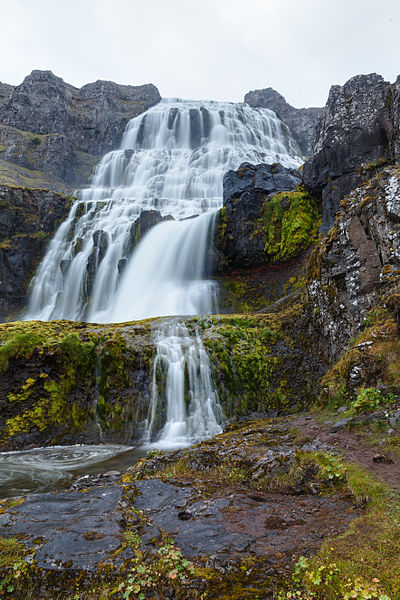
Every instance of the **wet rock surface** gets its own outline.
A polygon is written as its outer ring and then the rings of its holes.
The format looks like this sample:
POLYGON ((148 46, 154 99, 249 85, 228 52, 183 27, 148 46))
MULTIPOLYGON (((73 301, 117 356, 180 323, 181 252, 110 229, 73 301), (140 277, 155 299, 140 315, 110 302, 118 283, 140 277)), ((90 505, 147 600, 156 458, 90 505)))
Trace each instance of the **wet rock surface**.
POLYGON ((71 491, 30 495, 21 504, 0 510, 0 535, 7 538, 15 537, 28 548, 39 571, 43 569, 47 572, 83 572, 90 578, 101 565, 114 565, 116 576, 140 550, 145 560, 150 561, 166 534, 180 549, 183 555, 199 564, 226 565, 236 566, 249 555, 262 562, 266 589, 270 589, 270 578, 286 572, 286 567, 292 564, 293 556, 318 548, 323 538, 341 532, 359 513, 344 495, 318 478, 318 471, 312 463, 297 465, 295 477, 284 478, 297 463, 298 452, 316 452, 329 447, 319 442, 303 442, 298 446, 289 420, 251 422, 231 427, 226 433, 192 448, 168 453, 156 453, 141 461, 120 478, 117 473, 105 476, 83 477, 76 481, 71 491), (126 542, 133 533, 138 544, 134 549, 126 542))
POLYGON ((0 186, 0 320, 11 314, 16 317, 18 311, 24 307, 26 299, 26 292, 29 282, 49 240, 62 220, 67 216, 71 202, 71 198, 55 192, 44 190, 30 190, 16 187, 0 186))
POLYGON ((244 101, 253 107, 258 107, 267 108, 274 111, 279 118, 287 125, 293 134, 304 156, 311 156, 313 151, 313 144, 316 128, 324 108, 295 108, 289 104, 281 94, 271 88, 251 91, 244 96, 244 101))
POLYGON ((117 521, 121 516, 117 509, 124 490, 118 486, 89 489, 83 494, 79 492, 67 492, 29 495, 23 504, 14 508, 11 513, 0 514, 1 535, 22 537, 34 551, 38 567, 48 569, 77 568, 91 571, 96 569, 98 563, 104 560, 121 546, 121 529, 117 521))

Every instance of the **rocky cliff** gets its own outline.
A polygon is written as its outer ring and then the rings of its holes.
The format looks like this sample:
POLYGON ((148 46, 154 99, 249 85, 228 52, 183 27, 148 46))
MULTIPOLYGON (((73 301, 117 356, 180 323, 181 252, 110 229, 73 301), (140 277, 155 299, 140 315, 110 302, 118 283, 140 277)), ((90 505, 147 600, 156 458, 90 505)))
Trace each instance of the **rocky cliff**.
POLYGON ((329 364, 334 365, 333 372, 322 385, 328 395, 338 395, 345 390, 348 396, 354 397, 360 388, 372 386, 399 394, 400 375, 397 366, 400 343, 398 332, 400 320, 398 293, 400 281, 400 170, 397 166, 385 168, 369 181, 357 188, 342 201, 332 229, 321 239, 311 257, 307 271, 307 286, 315 336, 323 347, 329 364))
POLYGON ((220 283, 220 307, 223 312, 239 312, 265 309, 267 305, 297 288, 311 248, 317 240, 320 223, 319 200, 304 190, 299 172, 288 169, 279 164, 269 165, 264 164, 254 165, 244 163, 235 171, 225 173, 223 191, 223 208, 217 213, 214 243, 215 253, 213 263, 213 271, 220 283))
POLYGON ((288 103, 283 96, 270 87, 265 89, 250 91, 244 96, 244 101, 253 107, 258 107, 267 108, 274 111, 277 115, 289 128, 293 134, 304 156, 311 156, 313 152, 313 145, 316 127, 322 114, 323 108, 295 108, 288 103))
POLYGON ((399 159, 399 141, 400 137, 399 120, 399 107, 400 83, 399 79, 392 85, 376 74, 354 76, 343 86, 333 86, 330 91, 328 100, 316 132, 316 140, 313 158, 304 165, 304 181, 309 188, 322 195, 323 205, 323 231, 327 231, 332 225, 341 200, 361 183, 369 179, 380 168, 388 163, 396 163, 399 159))
POLYGON ((29 185, 39 170, 43 181, 41 187, 49 187, 63 191, 87 184, 94 165, 102 155, 118 146, 127 122, 161 100, 157 87, 151 84, 139 86, 119 85, 113 82, 99 81, 86 85, 79 89, 69 85, 49 71, 33 71, 19 86, 13 87, 1 83, 0 92, 0 176, 3 182, 15 182, 29 185), (13 165, 17 165, 15 179, 13 165))
POLYGON ((25 305, 27 288, 36 268, 44 253, 46 246, 58 226, 64 219, 68 213, 72 198, 53 192, 45 190, 32 190, 16 187, 0 186, 0 320, 11 317, 15 318, 25 305))

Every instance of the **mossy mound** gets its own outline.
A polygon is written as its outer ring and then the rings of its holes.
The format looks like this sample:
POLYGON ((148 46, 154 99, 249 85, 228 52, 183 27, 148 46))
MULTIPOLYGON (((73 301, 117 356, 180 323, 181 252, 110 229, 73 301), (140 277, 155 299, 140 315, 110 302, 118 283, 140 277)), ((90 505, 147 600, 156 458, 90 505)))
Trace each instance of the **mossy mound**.
POLYGON ((300 188, 295 192, 282 192, 277 194, 264 204, 261 217, 259 221, 259 226, 265 234, 266 239, 264 249, 266 260, 275 263, 289 260, 298 255, 300 251, 314 245, 318 239, 321 222, 321 218, 314 198, 300 188))
POLYGON ((361 334, 352 340, 349 347, 338 360, 327 372, 321 381, 321 390, 319 401, 321 405, 338 406, 353 402, 362 389, 371 388, 378 388, 383 396, 391 396, 400 397, 400 340, 398 332, 398 323, 392 311, 382 306, 378 306, 369 315, 365 321, 364 328, 361 334))
POLYGON ((151 321, 138 324, 111 326, 101 326, 65 321, 40 322, 39 321, 0 324, 1 415, 0 438, 3 448, 9 449, 22 447, 27 443, 45 444, 66 443, 97 440, 99 433, 96 422, 101 426, 105 440, 130 441, 130 434, 135 435, 135 426, 146 414, 150 382, 151 360, 155 350, 151 338, 151 321))

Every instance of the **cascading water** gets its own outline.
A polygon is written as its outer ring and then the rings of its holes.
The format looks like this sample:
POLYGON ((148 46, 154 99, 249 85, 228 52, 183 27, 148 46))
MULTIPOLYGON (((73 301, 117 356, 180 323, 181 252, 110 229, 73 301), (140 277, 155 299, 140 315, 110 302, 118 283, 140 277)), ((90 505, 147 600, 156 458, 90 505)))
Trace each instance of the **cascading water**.
POLYGON ((157 353, 154 365, 152 395, 149 416, 146 429, 147 441, 151 443, 155 437, 157 447, 167 447, 184 445, 222 432, 221 424, 225 418, 212 382, 209 360, 198 331, 191 335, 184 323, 172 320, 166 322, 157 332, 157 353))
POLYGON ((300 153, 286 126, 268 109, 253 109, 246 105, 210 102, 164 101, 130 122, 122 139, 121 149, 107 154, 96 168, 91 187, 80 191, 67 219, 58 230, 30 286, 30 301, 26 318, 47 320, 61 318, 99 322, 120 321, 166 314, 195 314, 203 312, 204 297, 199 293, 199 306, 191 298, 186 307, 181 294, 176 293, 176 305, 169 301, 166 310, 161 305, 162 295, 156 291, 157 300, 146 310, 137 310, 130 294, 139 295, 157 287, 156 277, 180 288, 201 279, 207 229, 212 219, 212 213, 222 205, 222 181, 224 173, 242 163, 279 162, 287 166, 301 165, 300 153), (204 217, 193 222, 162 223, 150 230, 151 241, 143 240, 152 251, 141 255, 139 266, 135 253, 121 278, 121 270, 129 258, 134 244, 132 226, 142 211, 154 209, 178 219, 206 213, 204 217), (164 260, 166 249, 170 260, 164 260), (136 260, 134 276, 131 271, 136 260), (162 262, 163 268, 154 269, 162 262))
MULTIPOLYGON (((91 187, 80 191, 67 219, 59 228, 30 286, 30 304, 25 318, 47 320, 61 318, 99 322, 116 322, 158 316, 207 314, 217 310, 215 283, 204 279, 207 241, 210 237, 216 211, 222 204, 222 180, 226 170, 238 168, 241 163, 279 162, 286 166, 299 166, 303 160, 288 128, 268 109, 253 109, 243 104, 165 100, 144 114, 130 121, 123 137, 120 149, 106 155, 96 169, 91 187), (157 210, 163 216, 174 217, 153 227, 134 250, 136 230, 134 224, 142 211, 157 210)), ((163 326, 157 333, 157 354, 155 368, 162 363, 167 377, 166 395, 167 407, 166 423, 162 424, 161 442, 181 441, 217 433, 222 416, 212 387, 208 359, 198 335, 190 338, 184 324, 163 326), (202 399, 202 410, 196 404, 196 397, 202 399), (185 379, 186 370, 193 374, 185 379)), ((154 410, 159 404, 153 390, 152 415, 149 421, 148 437, 152 439, 156 421, 154 410)))

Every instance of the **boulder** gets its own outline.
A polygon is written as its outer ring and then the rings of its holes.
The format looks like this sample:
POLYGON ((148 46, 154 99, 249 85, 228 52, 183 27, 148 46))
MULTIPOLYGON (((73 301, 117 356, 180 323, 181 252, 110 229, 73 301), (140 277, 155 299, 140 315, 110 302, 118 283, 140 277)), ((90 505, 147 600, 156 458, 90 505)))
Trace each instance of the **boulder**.
POLYGON ((297 171, 286 168, 279 164, 269 165, 265 164, 253 165, 244 162, 237 171, 229 171, 224 175, 223 190, 223 208, 218 212, 215 240, 217 255, 215 271, 220 271, 226 268, 241 268, 280 262, 290 258, 309 245, 312 237, 311 231, 318 222, 318 214, 310 197, 299 189, 301 178, 297 171), (282 221, 287 225, 295 217, 300 220, 303 210, 310 213, 310 219, 306 222, 307 236, 291 247, 295 235, 285 240, 285 228, 282 221), (303 207, 303 200, 307 205, 298 210, 300 203, 303 207))

